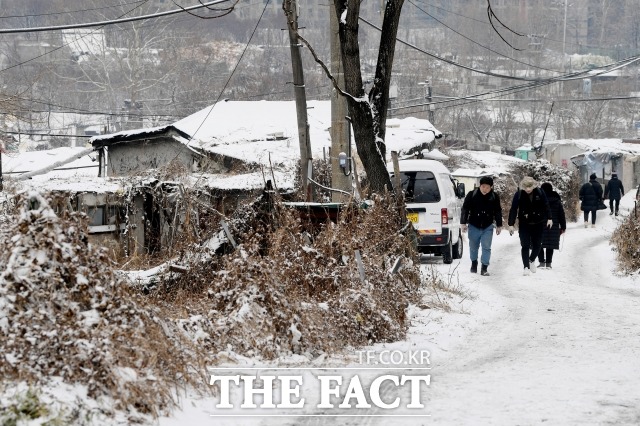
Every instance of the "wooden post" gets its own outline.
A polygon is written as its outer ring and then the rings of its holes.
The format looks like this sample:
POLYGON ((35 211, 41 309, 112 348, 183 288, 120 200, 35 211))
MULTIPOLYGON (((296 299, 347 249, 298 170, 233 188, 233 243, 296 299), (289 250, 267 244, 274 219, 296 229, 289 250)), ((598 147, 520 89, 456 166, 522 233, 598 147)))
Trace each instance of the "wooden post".
POLYGON ((397 151, 391 151, 391 155, 394 171, 394 183, 396 200, 398 207, 400 211, 401 217, 406 217, 405 208, 405 203, 402 188, 399 168, 399 164, 398 155, 397 151))
POLYGON ((312 201, 309 188, 309 182, 307 178, 307 165, 311 164, 312 158, 309 134, 309 128, 307 116, 307 105, 304 78, 300 48, 300 43, 298 39, 298 9, 296 0, 285 0, 285 11, 287 15, 287 21, 289 33, 291 56, 293 72, 293 82, 296 105, 298 128, 298 132, 300 151, 300 176, 302 183, 302 191, 306 201, 312 201))
POLYGON ((363 262, 362 261, 361 255, 359 250, 355 250, 355 256, 359 274, 361 282, 366 285, 366 279, 363 262))

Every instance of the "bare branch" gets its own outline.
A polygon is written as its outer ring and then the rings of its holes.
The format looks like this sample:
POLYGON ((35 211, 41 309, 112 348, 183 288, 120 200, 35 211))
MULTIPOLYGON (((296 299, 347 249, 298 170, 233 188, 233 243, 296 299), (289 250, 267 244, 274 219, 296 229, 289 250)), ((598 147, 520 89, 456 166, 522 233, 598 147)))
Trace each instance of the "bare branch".
POLYGON ((308 41, 303 37, 300 34, 296 29, 294 29, 292 24, 293 20, 290 16, 292 12, 286 9, 286 2, 283 2, 282 8, 284 12, 287 19, 287 24, 290 29, 295 33, 297 37, 305 46, 309 50, 313 57, 316 63, 319 64, 324 71, 327 77, 329 78, 337 92, 346 97, 350 98, 355 101, 359 101, 359 99, 346 92, 340 88, 338 82, 335 78, 331 73, 329 69, 324 62, 317 54, 308 41))

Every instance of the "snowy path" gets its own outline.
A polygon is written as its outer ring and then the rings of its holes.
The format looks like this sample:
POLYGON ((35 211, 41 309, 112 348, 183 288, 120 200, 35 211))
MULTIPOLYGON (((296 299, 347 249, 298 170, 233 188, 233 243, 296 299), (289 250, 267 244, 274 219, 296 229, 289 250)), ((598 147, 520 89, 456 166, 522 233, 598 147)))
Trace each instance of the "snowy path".
MULTIPOLYGON (((569 224, 559 252, 555 252, 552 270, 540 269, 530 276, 523 277, 518 236, 505 233, 494 237, 490 278, 468 273, 470 264, 467 247, 463 259, 447 266, 434 259, 423 266, 424 271, 434 268, 472 296, 451 302, 460 307, 459 312, 447 313, 440 310, 414 308, 410 314, 412 321, 407 340, 368 348, 374 351, 391 351, 428 350, 431 354, 431 384, 423 390, 421 398, 426 407, 419 413, 430 417, 375 417, 381 415, 415 413, 406 409, 400 411, 377 409, 345 411, 360 417, 336 417, 331 410, 311 410, 312 416, 210 419, 211 402, 200 400, 180 415, 160 421, 161 425, 193 424, 304 425, 530 425, 543 423, 553 425, 639 425, 640 420, 640 278, 615 275, 615 255, 608 240, 620 220, 600 211, 596 229, 584 228, 581 222, 569 224)), ((382 386, 382 399, 391 402, 396 396, 396 387, 382 386)), ((621 212, 626 215, 633 205, 634 190, 621 204, 621 212)), ((356 364, 352 358, 343 362, 346 367, 356 364)))
POLYGON ((638 315, 640 306, 640 290, 624 284, 611 273, 613 256, 603 256, 610 248, 607 240, 613 220, 609 217, 599 221, 597 229, 585 229, 580 225, 570 223, 562 253, 558 253, 553 270, 541 270, 527 277, 521 275, 518 237, 514 235, 494 250, 493 275, 490 280, 478 279, 498 293, 505 304, 499 315, 470 334, 443 364, 434 363, 429 406, 434 424, 531 424, 545 422, 552 424, 638 424, 640 420, 640 396, 637 391, 637 381, 640 377, 640 324, 638 315))

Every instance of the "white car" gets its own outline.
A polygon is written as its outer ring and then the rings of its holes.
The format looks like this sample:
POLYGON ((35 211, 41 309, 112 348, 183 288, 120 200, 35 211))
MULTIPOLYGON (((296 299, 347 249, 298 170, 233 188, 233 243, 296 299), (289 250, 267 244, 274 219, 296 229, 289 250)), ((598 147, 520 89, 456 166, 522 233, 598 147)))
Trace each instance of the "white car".
MULTIPOLYGON (((407 218, 412 222, 417 235, 417 248, 420 253, 441 255, 444 263, 449 264, 455 259, 461 258, 463 254, 463 241, 460 224, 461 210, 465 194, 465 186, 454 179, 447 167, 438 161, 423 159, 399 160, 400 179, 405 198, 407 218)), ((393 163, 388 163, 387 168, 391 175, 393 185, 395 183, 393 163)))

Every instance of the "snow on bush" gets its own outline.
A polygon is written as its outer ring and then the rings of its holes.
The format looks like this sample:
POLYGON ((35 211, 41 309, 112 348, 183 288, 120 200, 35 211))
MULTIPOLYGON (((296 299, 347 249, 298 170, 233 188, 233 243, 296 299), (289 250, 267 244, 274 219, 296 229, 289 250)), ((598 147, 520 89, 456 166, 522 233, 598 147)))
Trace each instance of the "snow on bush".
POLYGON ((43 197, 35 192, 22 199, 19 215, 10 219, 0 232, 0 242, 3 248, 0 258, 0 331, 0 375, 5 380, 26 380, 30 383, 41 383, 56 375, 66 382, 85 385, 93 398, 105 397, 114 400, 110 408, 156 414, 172 402, 170 384, 175 384, 181 379, 190 380, 189 367, 196 367, 191 348, 181 333, 158 317, 157 312, 140 304, 128 285, 114 274, 105 253, 88 243, 85 216, 72 214, 68 220, 59 219, 43 197))
POLYGON ((638 216, 638 212, 635 208, 620 224, 613 233, 611 239, 611 244, 614 246, 618 256, 617 257, 618 266, 623 273, 628 274, 638 273, 640 269, 640 219, 638 216))
POLYGON ((578 174, 574 171, 555 165, 543 159, 521 163, 516 163, 511 166, 510 170, 512 177, 502 180, 497 180, 493 190, 501 194, 501 198, 503 205, 503 212, 507 217, 512 200, 521 180, 526 176, 532 176, 540 185, 545 182, 551 183, 554 189, 561 197, 567 221, 577 221, 579 214, 579 202, 578 195, 581 184, 578 174))
POLYGON ((399 231, 405 224, 391 200, 380 198, 371 208, 350 207, 343 211, 337 223, 329 222, 311 227, 293 211, 276 202, 271 208, 252 205, 250 213, 239 211, 237 215, 250 221, 231 221, 234 236, 240 244, 236 250, 205 264, 190 263, 189 272, 167 280, 149 295, 151 300, 161 306, 171 305, 176 310, 175 318, 190 318, 180 322, 183 328, 204 352, 213 354, 230 351, 246 356, 258 356, 269 359, 296 353, 314 356, 352 346, 397 340, 404 337, 408 324, 406 313, 407 304, 416 298, 421 283, 418 264, 409 238, 399 231), (404 259, 405 267, 398 275, 389 274, 390 265, 398 256, 404 259), (360 252, 365 280, 362 282, 355 251, 360 252))

